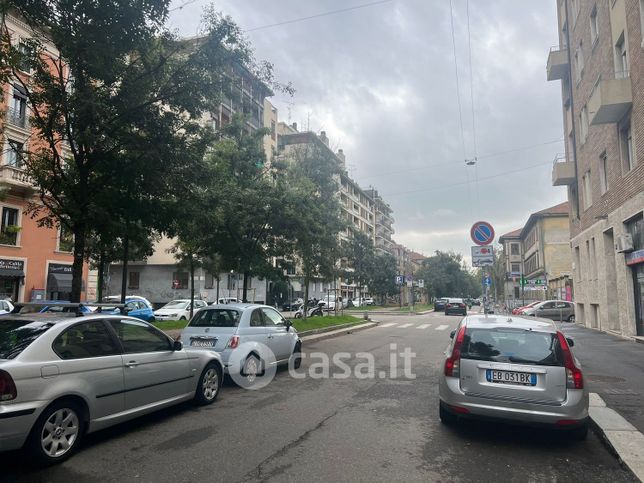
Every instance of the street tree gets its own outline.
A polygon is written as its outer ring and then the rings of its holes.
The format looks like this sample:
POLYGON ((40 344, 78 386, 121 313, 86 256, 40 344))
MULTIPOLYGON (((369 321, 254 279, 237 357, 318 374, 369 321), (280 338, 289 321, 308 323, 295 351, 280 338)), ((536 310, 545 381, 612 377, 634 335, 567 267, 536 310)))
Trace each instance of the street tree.
POLYGON ((428 294, 432 297, 454 297, 477 296, 481 293, 480 283, 472 273, 468 270, 463 261, 462 255, 452 252, 446 252, 436 251, 434 255, 424 260, 423 265, 417 274, 417 278, 424 279, 428 294))
POLYGON ((377 269, 376 262, 375 252, 372 240, 369 236, 356 230, 352 230, 352 235, 344 247, 346 251, 346 257, 349 263, 350 269, 347 273, 347 277, 352 280, 357 284, 360 297, 362 297, 362 289, 370 284, 377 269))
POLYGON ((373 273, 370 278, 369 287, 371 294, 378 297, 380 302, 384 303, 390 295, 397 293, 398 288, 395 282, 395 278, 397 274, 397 266, 395 257, 387 253, 382 254, 376 254, 375 258, 375 262, 373 266, 373 273))

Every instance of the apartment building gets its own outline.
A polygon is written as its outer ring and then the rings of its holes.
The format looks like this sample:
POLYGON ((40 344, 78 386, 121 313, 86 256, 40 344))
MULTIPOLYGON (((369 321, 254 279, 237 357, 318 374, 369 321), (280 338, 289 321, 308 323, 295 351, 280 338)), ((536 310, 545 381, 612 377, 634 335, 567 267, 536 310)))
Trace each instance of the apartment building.
POLYGON ((531 214, 523 228, 502 235, 499 239, 504 248, 504 260, 506 271, 505 293, 508 301, 541 300, 552 298, 572 301, 572 263, 569 242, 570 238, 569 223, 569 203, 565 202, 531 214), (522 277, 527 282, 522 286, 522 277))
MULTIPOLYGON (((17 78, 13 78, 2 86, 0 104, 0 144, 2 148, 0 160, 0 189, 4 195, 0 198, 0 298, 10 298, 14 301, 26 301, 42 299, 70 300, 72 282, 73 236, 65 229, 40 227, 26 212, 30 202, 38 202, 36 189, 22 168, 22 161, 31 143, 37 142, 37 137, 30 125, 30 111, 26 92, 17 78)), ((18 46, 33 35, 31 28, 11 13, 6 15, 6 24, 13 44, 18 46)), ((87 290, 88 275, 86 266, 83 277, 83 288, 82 299, 93 297, 94 292, 87 290)), ((24 66, 24 70, 19 74, 24 82, 29 84, 31 72, 29 66, 24 66)), ((53 58, 57 56, 54 46, 50 44, 49 50, 53 58)))
POLYGON ((642 35, 644 20, 644 3, 640 0, 557 0, 559 45, 551 49, 547 63, 547 80, 561 80, 562 106, 566 145, 565 154, 558 158, 553 167, 552 181, 555 186, 566 186, 570 205, 570 228, 577 321, 586 326, 630 336, 644 336, 644 129, 644 39, 642 35))
POLYGON ((375 248, 377 253, 382 254, 387 253, 393 255, 393 248, 395 243, 392 239, 392 235, 395 233, 393 226, 394 221, 393 216, 393 211, 378 192, 376 188, 371 187, 365 190, 365 194, 373 200, 374 204, 375 236, 375 248))

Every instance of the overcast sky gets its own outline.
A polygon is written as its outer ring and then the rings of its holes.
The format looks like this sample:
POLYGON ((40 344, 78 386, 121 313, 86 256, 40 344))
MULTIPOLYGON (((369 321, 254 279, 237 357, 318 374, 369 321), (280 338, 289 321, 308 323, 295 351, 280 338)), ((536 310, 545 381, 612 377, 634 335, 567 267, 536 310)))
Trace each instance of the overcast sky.
MULTIPOLYGON (((547 82, 545 68, 549 47, 557 43, 556 0, 469 0, 472 73, 469 68, 466 0, 453 0, 456 48, 465 143, 464 155, 460 126, 450 16, 449 0, 391 0, 373 6, 247 32, 259 58, 273 62, 278 81, 292 82, 297 91, 292 99, 280 94, 271 100, 279 109, 279 119, 315 131, 325 130, 333 148, 344 148, 350 173, 364 187, 375 186, 394 210, 396 241, 427 255, 436 250, 454 250, 470 257, 469 227, 479 218, 493 223, 497 236, 522 226, 530 213, 566 200, 565 188, 551 186, 552 159, 564 149, 559 82, 547 82), (474 144, 470 84, 473 89, 476 150, 474 144), (478 154, 477 167, 466 167, 464 160, 478 154)), ((374 0, 222 0, 215 3, 217 9, 230 16, 246 30, 369 3, 374 0)), ((201 10, 209 1, 197 0, 172 13, 171 25, 187 36, 196 34, 201 10)), ((175 7, 187 0, 175 0, 175 7)))

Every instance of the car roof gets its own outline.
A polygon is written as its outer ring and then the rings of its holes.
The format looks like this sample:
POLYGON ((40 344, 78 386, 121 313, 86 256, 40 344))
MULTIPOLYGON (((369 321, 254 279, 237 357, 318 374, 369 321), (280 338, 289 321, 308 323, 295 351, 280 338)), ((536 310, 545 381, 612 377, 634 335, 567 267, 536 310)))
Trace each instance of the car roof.
POLYGON ((464 323, 467 327, 474 328, 486 328, 490 329, 499 328, 512 327, 527 330, 533 330, 543 332, 548 332, 557 333, 557 328, 554 322, 548 319, 530 317, 526 317, 519 315, 496 315, 488 314, 487 316, 483 315, 472 315, 465 318, 464 323))
POLYGON ((141 322, 141 320, 136 318, 119 315, 102 313, 102 314, 88 313, 79 316, 72 312, 67 313, 35 312, 33 313, 0 315, 0 321, 12 320, 21 321, 34 321, 51 323, 56 324, 69 323, 70 325, 75 322, 96 320, 113 319, 126 319, 141 322))

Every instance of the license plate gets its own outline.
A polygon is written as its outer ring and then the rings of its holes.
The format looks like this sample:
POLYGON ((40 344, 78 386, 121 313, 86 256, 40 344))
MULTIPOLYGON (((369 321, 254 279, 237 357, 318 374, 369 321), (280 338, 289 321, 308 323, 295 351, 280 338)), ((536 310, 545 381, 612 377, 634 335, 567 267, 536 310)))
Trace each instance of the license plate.
POLYGON ((488 382, 504 384, 536 386, 537 380, 536 374, 531 373, 504 371, 488 369, 486 371, 486 378, 488 382))
POLYGON ((190 340, 191 344, 190 345, 194 347, 214 347, 215 343, 215 339, 192 339, 190 340))

